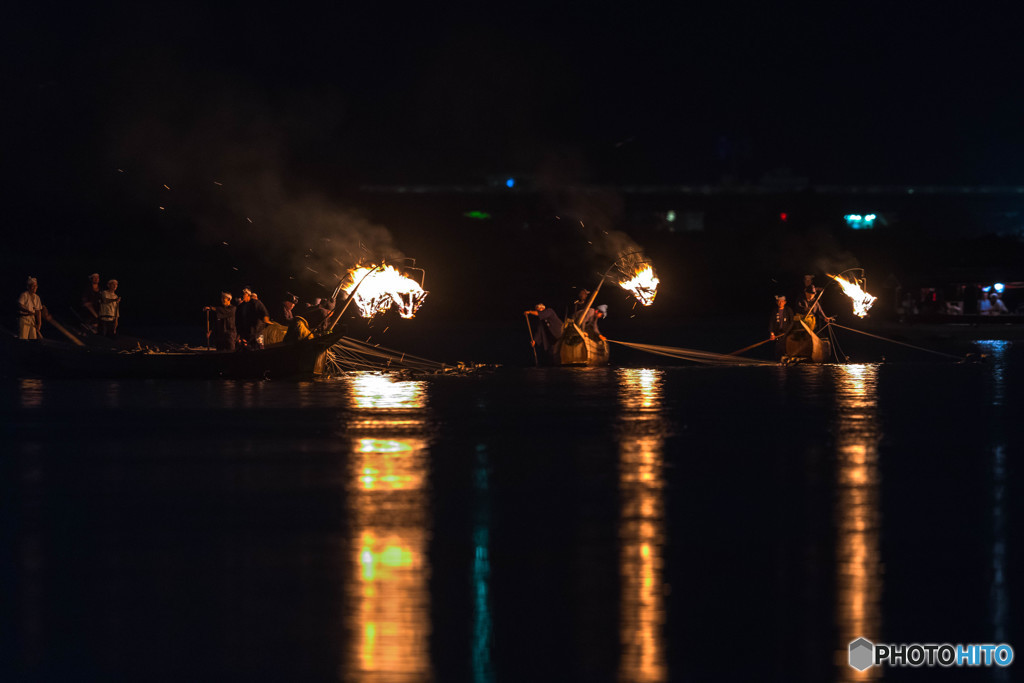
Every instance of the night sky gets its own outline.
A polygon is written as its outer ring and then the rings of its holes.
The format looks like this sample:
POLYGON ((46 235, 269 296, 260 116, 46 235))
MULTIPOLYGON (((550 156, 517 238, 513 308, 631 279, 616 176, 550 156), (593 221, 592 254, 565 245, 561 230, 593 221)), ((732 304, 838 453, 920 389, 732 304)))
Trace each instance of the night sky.
POLYGON ((1015 183, 1020 179, 1022 82, 1018 76, 1022 46, 1008 17, 974 8, 954 12, 890 7, 890 3, 853 3, 844 7, 724 3, 679 3, 660 9, 624 3, 573 9, 495 3, 475 11, 432 5, 360 7, 357 3, 197 6, 154 2, 110 9, 24 3, 5 19, 6 109, 10 162, 45 176, 63 162, 74 162, 67 174, 104 171, 111 163, 175 156, 164 163, 204 170, 222 153, 246 149, 252 160, 272 161, 325 186, 341 181, 471 181, 490 173, 535 173, 554 166, 583 180, 715 182, 727 173, 749 181, 783 166, 816 182, 1015 183))
MULTIPOLYGON (((479 184, 508 173, 557 183, 757 183, 770 174, 789 174, 817 184, 1021 184, 1022 44, 1009 18, 976 6, 920 10, 880 3, 795 5, 717 2, 655 6, 632 2, 572 7, 482 3, 473 10, 437 4, 221 4, 137 3, 130 7, 24 3, 8 9, 3 23, 6 214, 15 234, 3 266, 47 273, 42 259, 84 253, 108 273, 111 254, 145 251, 162 230, 175 233, 183 257, 193 244, 239 243, 246 230, 268 251, 279 248, 259 226, 340 224, 362 244, 403 252, 403 236, 348 213, 345 198, 365 184, 479 184)), ((8 289, 19 287, 24 275, 11 272, 8 289)), ((94 268, 75 264, 77 278, 94 268)))

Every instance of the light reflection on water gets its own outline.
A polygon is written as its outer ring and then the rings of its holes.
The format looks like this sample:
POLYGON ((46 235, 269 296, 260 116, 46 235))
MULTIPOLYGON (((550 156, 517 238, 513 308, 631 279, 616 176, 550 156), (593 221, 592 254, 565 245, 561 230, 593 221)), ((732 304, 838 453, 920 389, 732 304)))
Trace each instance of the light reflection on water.
POLYGON ((429 649, 430 626, 428 585, 430 570, 427 555, 431 526, 427 494, 429 442, 427 426, 427 383, 420 381, 396 381, 386 376, 366 373, 348 376, 350 403, 356 416, 348 426, 353 438, 347 486, 350 511, 351 565, 348 574, 346 620, 350 638, 342 679, 364 681, 425 681, 432 677, 429 649))
MULTIPOLYGON (((991 567, 992 584, 990 595, 991 642, 1003 643, 1008 641, 1009 603, 1009 592, 1007 582, 1007 558, 1008 552, 1007 531, 1008 525, 1007 502, 1008 495, 1007 478, 1007 453, 1006 436, 1003 426, 1008 418, 1005 414, 1007 362, 1007 355, 1013 342, 1001 340, 987 340, 974 343, 991 357, 992 365, 991 391, 993 412, 993 425, 988 433, 993 442, 991 471, 992 485, 991 514, 992 534, 991 567)), ((993 680, 1010 680, 1009 669, 997 667, 993 671, 993 680)))
POLYGON ((835 509, 837 572, 836 582, 837 592, 836 618, 839 635, 836 657, 837 681, 860 681, 881 679, 881 667, 871 667, 861 673, 849 665, 849 643, 861 637, 878 642, 881 631, 882 564, 879 546, 881 529, 878 457, 880 434, 877 412, 878 365, 841 365, 836 367, 836 418, 837 500, 835 509))
POLYGON ((19 394, 22 407, 27 408, 39 408, 43 406, 43 401, 45 385, 42 380, 34 379, 21 379, 19 382, 19 394))
POLYGON ((619 668, 619 680, 650 682, 667 680, 663 631, 665 616, 664 548, 665 544, 663 450, 666 427, 661 414, 663 371, 650 369, 623 369, 618 372, 620 413, 619 448, 619 484, 622 503, 619 529, 621 594, 620 619, 621 654, 619 668))

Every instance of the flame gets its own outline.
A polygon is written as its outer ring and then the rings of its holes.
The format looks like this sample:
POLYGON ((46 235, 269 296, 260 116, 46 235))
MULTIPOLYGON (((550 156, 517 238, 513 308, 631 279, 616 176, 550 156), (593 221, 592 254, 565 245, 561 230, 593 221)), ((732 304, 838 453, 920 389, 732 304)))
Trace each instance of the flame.
POLYGON ((876 300, 876 297, 871 295, 861 288, 856 282, 847 280, 841 276, 829 275, 839 283, 845 294, 851 298, 853 303, 853 312, 860 317, 865 317, 868 310, 876 300))
POLYGON ((619 282, 620 286, 628 291, 644 306, 650 306, 653 302, 657 293, 657 288, 660 281, 657 277, 652 266, 646 262, 635 266, 624 274, 625 279, 619 282))
POLYGON ((413 318, 419 309, 428 293, 414 280, 402 274, 391 266, 359 266, 348 272, 349 282, 343 288, 349 295, 358 286, 353 301, 362 316, 368 318, 384 313, 394 305, 402 318, 413 318))

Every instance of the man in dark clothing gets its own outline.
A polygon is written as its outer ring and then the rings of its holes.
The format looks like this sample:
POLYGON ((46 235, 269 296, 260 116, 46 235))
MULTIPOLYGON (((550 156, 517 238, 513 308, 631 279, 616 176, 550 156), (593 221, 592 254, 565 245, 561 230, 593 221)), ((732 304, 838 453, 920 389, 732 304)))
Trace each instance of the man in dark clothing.
POLYGON ((286 325, 294 318, 293 310, 298 302, 298 297, 290 293, 287 292, 281 304, 281 322, 286 325))
POLYGON ((598 321, 607 317, 607 304, 601 304, 588 310, 583 321, 582 328, 585 333, 592 338, 604 341, 606 339, 600 332, 597 325, 598 321))
POLYGON ((786 335, 792 330, 794 323, 794 315, 792 309, 786 305, 786 297, 783 295, 776 296, 777 308, 770 320, 769 331, 771 339, 776 341, 775 350, 776 358, 780 360, 785 353, 786 345, 786 335))
POLYGON ((94 273, 89 276, 89 283, 83 293, 81 302, 84 313, 84 324, 93 332, 98 332, 98 324, 101 295, 102 290, 100 286, 100 277, 98 273, 94 273))
POLYGON ((304 319, 310 330, 316 330, 320 328, 332 313, 334 307, 333 302, 326 301, 320 298, 314 298, 309 305, 294 314, 304 319))
POLYGON ((236 307, 231 304, 232 297, 230 293, 222 292, 221 297, 221 305, 204 307, 205 311, 215 313, 211 330, 216 350, 234 351, 236 347, 237 334, 236 325, 236 307))
POLYGON ((819 291, 813 284, 805 288, 803 300, 798 303, 795 313, 802 317, 812 330, 820 328, 822 324, 832 320, 824 312, 820 305, 819 291))
POLYGON ((236 321, 239 346, 253 350, 263 348, 262 339, 262 333, 266 326, 270 323, 269 312, 264 304, 255 297, 250 289, 244 288, 242 294, 242 302, 238 305, 236 313, 236 321))
POLYGON ((532 344, 538 352, 538 358, 545 364, 555 363, 556 342, 561 338, 563 330, 563 323, 554 310, 548 308, 541 302, 535 306, 534 310, 525 311, 526 316, 535 316, 536 320, 530 322, 533 333, 532 344))
POLYGON ((581 289, 576 299, 573 303, 573 319, 578 320, 578 317, 586 305, 590 292, 590 291, 584 288, 585 289, 581 289))

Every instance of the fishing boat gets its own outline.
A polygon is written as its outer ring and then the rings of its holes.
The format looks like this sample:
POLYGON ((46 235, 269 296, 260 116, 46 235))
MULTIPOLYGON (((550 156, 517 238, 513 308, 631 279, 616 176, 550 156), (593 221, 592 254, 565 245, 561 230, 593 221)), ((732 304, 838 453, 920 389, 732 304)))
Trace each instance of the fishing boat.
POLYGON ((344 336, 344 330, 339 328, 329 333, 303 340, 273 344, 258 350, 220 351, 185 347, 176 349, 168 348, 138 347, 130 350, 104 346, 81 345, 55 340, 22 340, 8 334, 0 335, 3 355, 0 359, 0 372, 6 376, 56 378, 138 378, 142 379, 207 378, 255 379, 272 378, 311 378, 324 374, 326 352, 344 336))
POLYGON ((583 309, 570 318, 566 320, 561 338, 556 345, 557 356, 562 366, 577 366, 581 365, 592 366, 607 365, 609 361, 609 347, 607 341, 600 337, 594 338, 585 332, 582 327, 588 313, 593 306, 600 288, 608 274, 606 272, 595 289, 590 295, 583 309))
POLYGON ((571 319, 566 322, 562 336, 558 343, 558 348, 561 365, 568 366, 586 365, 591 366, 606 365, 609 361, 609 347, 607 341, 602 339, 593 339, 582 330, 575 320, 571 319))
POLYGON ((829 340, 823 339, 813 331, 814 316, 797 316, 796 321, 800 327, 795 326, 786 339, 786 347, 782 362, 786 364, 811 362, 812 363, 823 363, 831 358, 831 348, 829 340))

